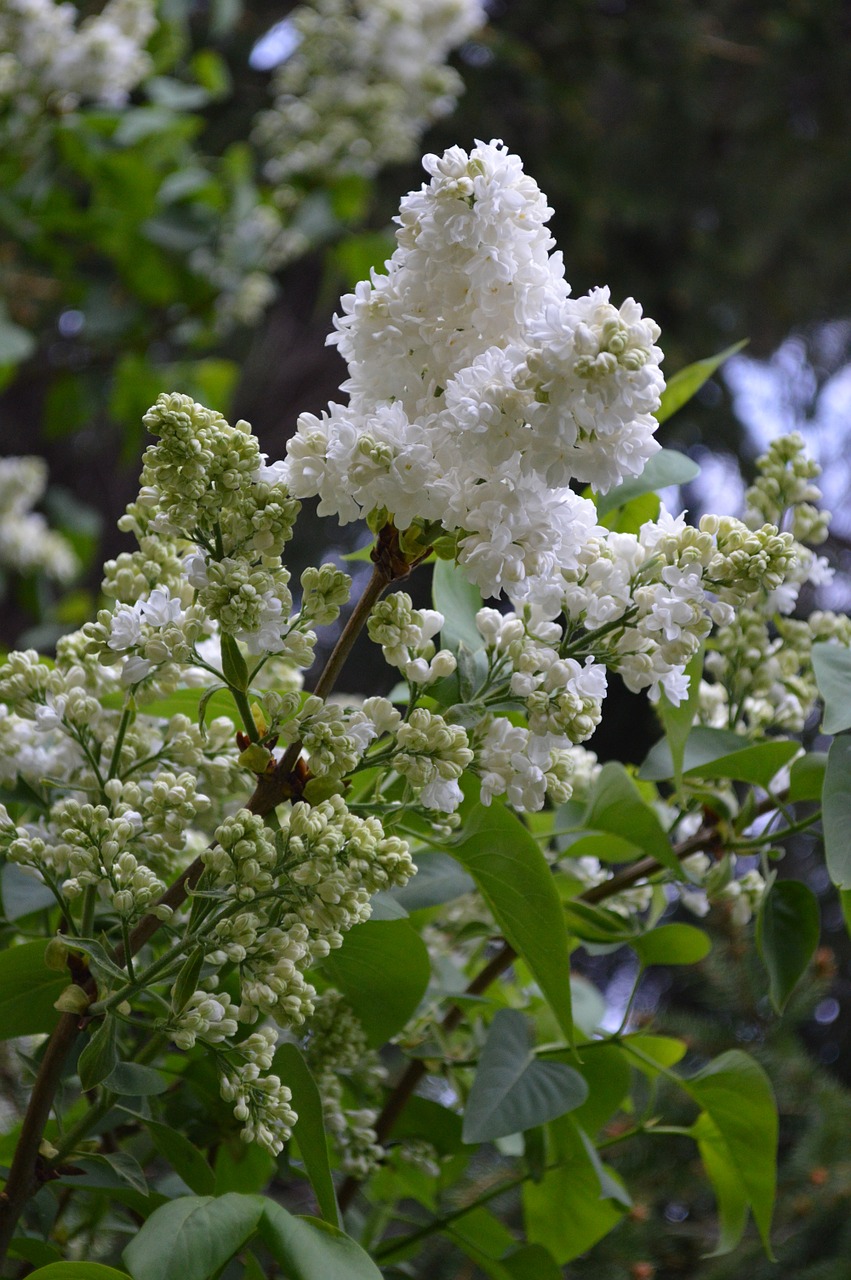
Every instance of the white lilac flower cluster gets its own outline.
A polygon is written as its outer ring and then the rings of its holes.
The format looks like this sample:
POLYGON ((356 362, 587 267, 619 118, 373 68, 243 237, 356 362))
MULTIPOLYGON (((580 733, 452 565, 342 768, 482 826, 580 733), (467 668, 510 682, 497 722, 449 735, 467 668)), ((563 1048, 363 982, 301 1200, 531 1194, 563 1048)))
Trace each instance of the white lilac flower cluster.
POLYGON ((70 543, 58 532, 51 530, 44 516, 32 509, 45 494, 47 478, 46 465, 42 459, 29 456, 0 458, 0 568, 26 575, 41 571, 62 584, 72 579, 78 568, 78 562, 70 543))
POLYGON ((16 110, 26 117, 48 106, 53 111, 72 111, 82 100, 120 107, 134 87, 151 71, 152 63, 144 48, 158 25, 153 0, 107 0, 102 10, 82 19, 78 7, 67 0, 0 0, 0 104, 13 103, 16 110))
POLYGON ((405 884, 414 871, 407 843, 394 836, 386 836, 377 817, 361 818, 350 812, 342 798, 336 795, 313 806, 301 802, 279 817, 280 829, 273 833, 259 817, 243 809, 225 820, 215 831, 215 841, 201 854, 206 870, 202 884, 228 905, 206 930, 205 946, 210 964, 236 964, 240 978, 240 1003, 236 1013, 241 1022, 255 1022, 261 1014, 270 1014, 282 1025, 300 1024, 313 1009, 314 990, 304 977, 304 970, 342 944, 344 933, 371 915, 370 897, 376 892, 405 884))
POLYGON ((825 541, 831 515, 815 506, 822 494, 814 482, 821 473, 817 463, 806 455, 804 440, 797 432, 777 438, 757 463, 757 478, 746 494, 745 522, 753 529, 764 519, 785 530, 794 552, 781 580, 766 580, 714 634, 705 667, 708 678, 701 685, 700 714, 704 724, 746 731, 776 726, 789 732, 801 732, 819 697, 811 662, 812 645, 818 641, 851 645, 851 619, 825 610, 812 610, 804 620, 792 616, 802 588, 807 584, 816 589, 833 576, 826 559, 810 549, 825 541))
POLYGON ((344 298, 333 339, 349 366, 349 405, 332 404, 322 416, 303 414, 288 449, 287 476, 295 496, 319 495, 321 514, 336 514, 343 523, 359 516, 391 516, 401 531, 419 520, 458 535, 458 558, 486 596, 504 592, 516 603, 536 602, 555 616, 559 611, 563 571, 578 568, 582 548, 598 530, 595 506, 570 489, 571 480, 585 481, 604 491, 640 470, 659 446, 652 436, 663 383, 656 327, 631 299, 616 309, 604 288, 573 300, 545 224, 552 210, 518 158, 494 142, 424 158, 431 182, 402 200, 396 251, 382 274, 344 298))
POLYGON ((322 1098, 325 1126, 339 1150, 341 1168, 346 1175, 364 1179, 374 1170, 384 1153, 377 1141, 374 1127, 378 1112, 372 1105, 353 1107, 346 1104, 346 1090, 354 1092, 360 1101, 375 1102, 386 1074, 377 1053, 370 1048, 362 1025, 339 991, 330 988, 316 998, 314 1010, 306 1027, 305 1056, 322 1098))
POLYGON ((317 0, 294 9, 286 23, 295 48, 275 75, 272 87, 274 105, 256 118, 255 139, 268 156, 264 174, 277 189, 277 198, 285 206, 298 198, 294 186, 349 174, 371 176, 386 164, 406 161, 414 155, 421 135, 430 124, 453 109, 463 87, 459 73, 445 65, 449 54, 485 23, 485 9, 479 0, 354 0, 317 0))
MULTIPOLYGON (((301 666, 310 663, 315 634, 310 628, 312 619, 304 610, 293 617, 288 573, 280 559, 298 510, 274 466, 269 468, 247 423, 228 424, 224 418, 181 395, 162 395, 144 420, 160 441, 146 450, 140 495, 119 525, 137 536, 140 549, 107 564, 104 590, 120 602, 114 612, 102 611, 86 631, 92 649, 104 663, 121 664, 123 683, 134 686, 155 673, 160 681, 176 678, 181 665, 206 665, 199 657, 198 642, 218 631, 244 643, 250 654, 278 654, 301 666)), ((312 596, 327 622, 326 598, 345 599, 347 577, 329 566, 312 596)))

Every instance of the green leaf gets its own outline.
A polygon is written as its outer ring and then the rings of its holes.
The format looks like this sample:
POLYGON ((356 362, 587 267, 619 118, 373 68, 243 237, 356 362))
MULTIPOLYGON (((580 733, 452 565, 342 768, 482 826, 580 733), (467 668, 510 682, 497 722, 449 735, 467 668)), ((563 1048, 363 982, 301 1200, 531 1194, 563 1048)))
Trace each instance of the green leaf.
POLYGON ((695 479, 700 472, 700 467, 684 455, 674 450, 662 449, 650 458, 640 476, 627 480, 596 500, 598 516, 601 517, 641 496, 669 486, 685 484, 695 479))
POLYGON ((475 889, 475 882, 449 854, 439 851, 422 853, 418 851, 416 857, 417 873, 404 887, 392 891, 392 895, 409 913, 449 902, 475 889))
POLYGON ((785 879, 774 881, 763 896, 758 915, 756 937, 757 945, 769 975, 771 1000, 776 1011, 780 1013, 798 982, 806 971, 819 942, 820 934, 820 912, 818 900, 812 890, 802 882, 785 879))
POLYGON ((207 1280, 222 1267, 253 1234, 264 1212, 264 1202, 258 1197, 230 1193, 220 1197, 181 1197, 162 1206, 150 1216, 124 1251, 123 1258, 134 1280, 207 1280))
POLYGON ((630 941, 629 945, 638 955, 643 966, 694 964, 704 959, 711 949, 711 939, 707 933, 692 925, 675 923, 662 925, 630 941))
POLYGON ((728 1149, 717 1127, 707 1113, 702 1112, 692 1127, 692 1134, 695 1140, 708 1177, 716 1197, 720 1230, 718 1244, 709 1257, 718 1256, 732 1251, 738 1244, 744 1234, 748 1211, 748 1201, 746 1192, 737 1171, 730 1165, 728 1149))
POLYGON ((851 736, 841 735, 834 739, 829 751, 823 789, 823 830, 827 868, 833 883, 842 890, 851 889, 851 841, 848 837, 851 830, 851 736))
POLYGON ((635 861, 643 852, 639 846, 619 836, 598 832, 588 832, 566 837, 562 851, 562 857, 577 858, 588 856, 594 857, 603 862, 620 863, 635 861))
POLYGON ((682 1082, 684 1088, 710 1117, 719 1135, 712 1157, 716 1168, 722 1160, 727 1167, 727 1179, 736 1178, 751 1209, 766 1252, 771 1256, 769 1234, 775 1193, 778 1132, 777 1111, 769 1079, 755 1060, 738 1050, 730 1050, 715 1059, 696 1075, 682 1082))
POLYGON ((68 984, 68 976, 47 968, 44 962, 45 941, 36 941, 11 947, 0 953, 0 1039, 51 1032, 59 1016, 53 1004, 68 984))
POLYGON ((812 646, 812 659, 813 669, 820 695, 824 704, 824 714, 822 729, 824 733, 834 735, 851 728, 851 648, 833 643, 817 643, 812 646))
MULTIPOLYGON (((583 1253, 615 1227, 624 1215, 625 1206, 616 1200, 603 1197, 598 1169, 589 1157, 587 1149, 571 1116, 565 1116, 549 1125, 553 1162, 557 1161, 559 1166, 548 1173, 540 1183, 525 1183, 522 1194, 527 1241, 545 1247, 561 1267, 583 1253)), ((604 1173, 614 1178, 614 1173, 603 1165, 604 1173)))
POLYGON ((105 1087, 110 1091, 123 1096, 138 1097, 159 1095, 169 1088, 169 1081, 162 1073, 144 1065, 131 1062, 118 1062, 103 1082, 105 1087))
POLYGON ((196 990, 205 958, 205 946, 198 946, 187 957, 178 974, 172 989, 171 1007, 174 1014, 179 1014, 185 1006, 196 990))
POLYGON ((466 797, 461 809, 463 838, 449 850, 473 877, 507 941, 526 962, 569 1042, 573 1036, 570 983, 569 943, 562 908, 549 865, 539 847, 519 818, 496 800, 486 807, 478 801, 479 780, 467 775, 461 782, 466 797))
POLYGON ((637 787, 623 766, 616 762, 609 762, 603 766, 590 795, 584 823, 588 828, 609 832, 637 845, 647 854, 674 872, 679 879, 682 873, 667 836, 655 812, 643 799, 637 787))
MULTIPOLYGON (((168 719, 177 714, 187 715, 190 719, 198 721, 200 704, 203 699, 205 706, 205 720, 222 716, 230 719, 236 728, 244 728, 241 718, 234 705, 230 692, 220 688, 216 691, 200 693, 199 689, 182 689, 166 696, 144 704, 139 709, 139 714, 162 719, 168 719)), ((103 696, 102 703, 107 709, 120 709, 123 705, 125 695, 118 693, 108 693, 103 696)))
POLYGON ((11 923, 36 911, 48 908, 56 904, 56 899, 48 886, 35 878, 15 863, 5 863, 0 874, 0 884, 2 888, 2 913, 6 920, 11 923))
POLYGON ((119 1151, 108 1155, 95 1153, 75 1156, 73 1172, 59 1179, 66 1185, 78 1188, 85 1187, 107 1189, 111 1191, 118 1191, 131 1187, 135 1193, 148 1197, 148 1186, 142 1168, 133 1156, 126 1152, 119 1151))
POLYGON ((354 1240, 332 1226, 317 1219, 292 1216, 274 1201, 268 1199, 263 1202, 264 1208, 258 1231, 268 1250, 283 1269, 288 1280, 381 1280, 381 1274, 375 1264, 354 1240))
POLYGON ((292 1105, 298 1116, 294 1135, 317 1201, 322 1217, 334 1227, 340 1227, 339 1213, 330 1166, 328 1144, 324 1122, 322 1100, 314 1079, 301 1053, 295 1044, 285 1042, 276 1051, 273 1062, 273 1070, 292 1090, 292 1105))
POLYGON ((700 388, 726 360, 741 350, 748 343, 745 339, 725 349, 716 355, 694 362, 678 372, 669 379, 662 395, 660 407, 655 416, 659 424, 667 420, 692 398, 700 388))
POLYGON ((371 1047, 379 1047, 403 1027, 414 1012, 425 994, 430 975, 430 962, 426 947, 416 930, 406 920, 369 921, 356 925, 346 936, 342 948, 332 952, 323 962, 322 971, 332 985, 340 989, 362 1023, 371 1047))
POLYGON ((30 1280, 128 1280, 127 1273, 102 1264, 89 1262, 63 1262, 49 1264, 30 1273, 30 1280))
POLYGON ((445 621, 441 634, 442 644, 456 654, 462 643, 473 653, 484 648, 484 641, 475 624, 475 615, 484 606, 478 588, 469 582, 460 566, 452 561, 438 560, 433 569, 432 592, 434 608, 444 615, 445 621))
POLYGON ((798 758, 791 766, 788 799, 791 803, 803 801, 821 801, 822 792, 828 757, 828 753, 813 751, 798 758))
POLYGON ((116 1042, 116 1019, 107 1015, 96 1028, 83 1049, 78 1060, 78 1074, 82 1088, 87 1091, 95 1088, 109 1076, 118 1061, 116 1042))
POLYGON ((231 687, 241 692, 245 692, 248 688, 249 676, 247 664, 238 643, 233 636, 223 631, 221 638, 222 672, 225 679, 231 687))
MULTIPOLYGON (((661 1069, 671 1068, 682 1060, 687 1051, 688 1047, 685 1041, 672 1037, 643 1033, 631 1033, 621 1038, 621 1043, 628 1047, 632 1045, 661 1069)), ((650 1073, 654 1075, 659 1074, 655 1067, 649 1066, 650 1073)), ((646 1068, 648 1064, 644 1063, 642 1069, 646 1068)))
POLYGON ((268 1185, 276 1170, 276 1161, 268 1151, 256 1143, 244 1143, 237 1134, 233 1133, 218 1146, 214 1165, 215 1183, 215 1195, 219 1197, 230 1192, 254 1194, 263 1191, 268 1185))
MULTIPOLYGON (((740 735, 728 731, 698 726, 691 731, 684 747, 683 770, 685 776, 709 779, 727 778, 766 787, 773 777, 800 749, 800 744, 786 739, 778 739, 752 744, 740 735)), ((663 739, 653 747, 639 770, 639 778, 657 781, 674 777, 674 766, 667 738, 663 739)))
POLYGON ((465 1111, 462 1140, 469 1144, 484 1142, 533 1128, 574 1109, 587 1100, 588 1088, 581 1075, 563 1063, 538 1060, 530 1050, 528 1027, 524 1016, 516 1010, 502 1009, 495 1016, 482 1052, 465 1111))
POLYGON ((562 1280, 562 1271, 550 1253, 540 1243, 524 1246, 502 1260, 502 1266, 511 1280, 562 1280))
POLYGON ((195 1145, 191 1142, 178 1130, 169 1125, 146 1119, 145 1124, 157 1150, 195 1194, 205 1196, 213 1194, 215 1186, 215 1175, 210 1165, 195 1145))
POLYGON ((562 904, 570 933, 584 941, 606 945, 618 943, 632 942, 637 935, 636 926, 617 913, 606 908, 576 900, 569 900, 562 904))

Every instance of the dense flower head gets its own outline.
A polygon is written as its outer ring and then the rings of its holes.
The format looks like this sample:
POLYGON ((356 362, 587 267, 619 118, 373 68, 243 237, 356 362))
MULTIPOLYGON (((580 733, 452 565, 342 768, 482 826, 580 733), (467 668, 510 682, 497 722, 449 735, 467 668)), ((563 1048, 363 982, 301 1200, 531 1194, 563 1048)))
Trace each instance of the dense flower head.
POLYGON ((598 530, 594 504, 569 488, 572 480, 587 481, 603 492, 641 469, 659 446, 652 436, 663 383, 657 327, 631 298, 616 309, 604 288, 571 300, 561 261, 545 223, 552 212, 534 181, 501 142, 477 143, 470 154, 457 147, 423 160, 430 181, 401 203, 397 247, 385 270, 343 298, 332 337, 348 365, 349 405, 333 404, 321 415, 303 414, 290 447, 286 473, 295 496, 319 495, 321 512, 346 520, 384 512, 403 530, 419 518, 458 536, 458 559, 486 596, 504 593, 514 602, 544 601, 552 616, 558 612, 562 570, 576 568, 584 545, 598 530))
POLYGON ((277 72, 273 81, 274 105, 256 119, 255 139, 267 153, 266 177, 279 188, 279 199, 286 204, 293 185, 345 174, 373 175, 382 165, 411 159, 424 128, 452 110, 463 86, 457 71, 444 65, 450 52, 485 23, 484 6, 477 0, 431 0, 427 5, 415 0, 322 0, 298 7, 290 14, 286 25, 295 47, 277 72))
POLYGON ((102 10, 78 22, 79 12, 76 4, 51 0, 1 0, 0 19, 0 106, 6 96, 16 101, 17 109, 32 112, 49 103, 53 109, 70 110, 82 99, 119 106, 153 65, 144 47, 158 25, 153 0, 108 0, 102 10))
POLYGON ((0 458, 0 567, 23 574, 29 574, 40 570, 60 582, 68 582, 78 569, 78 562, 70 543, 59 533, 49 528, 46 518, 32 509, 44 496, 47 480, 47 468, 42 458, 30 456, 0 458))

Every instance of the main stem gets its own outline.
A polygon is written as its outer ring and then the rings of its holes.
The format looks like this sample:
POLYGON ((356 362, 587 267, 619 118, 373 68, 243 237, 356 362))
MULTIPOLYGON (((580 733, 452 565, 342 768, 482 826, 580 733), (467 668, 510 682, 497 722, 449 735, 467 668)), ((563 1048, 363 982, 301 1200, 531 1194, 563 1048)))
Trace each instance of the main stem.
MULTIPOLYGON (((39 1151, 67 1057, 81 1028, 81 1015, 63 1012, 47 1043, 29 1102, 5 1189, 0 1194, 0 1266, 5 1258, 23 1208, 40 1183, 37 1174, 39 1151)), ((372 554, 374 569, 317 681, 314 693, 325 698, 331 691, 375 603, 392 582, 406 577, 415 565, 407 562, 399 549, 395 529, 390 525, 380 533, 372 554)), ((261 816, 268 816, 280 803, 298 793, 293 787, 293 771, 301 751, 301 743, 296 741, 269 773, 259 776, 254 791, 244 807, 261 816)), ((203 860, 199 857, 185 870, 156 903, 176 910, 185 900, 204 870, 203 860)), ((118 945, 115 955, 117 964, 125 964, 128 957, 136 954, 159 929, 161 922, 154 914, 145 915, 130 935, 128 948, 118 945)), ((96 985, 91 975, 80 986, 91 999, 96 993, 96 985)))

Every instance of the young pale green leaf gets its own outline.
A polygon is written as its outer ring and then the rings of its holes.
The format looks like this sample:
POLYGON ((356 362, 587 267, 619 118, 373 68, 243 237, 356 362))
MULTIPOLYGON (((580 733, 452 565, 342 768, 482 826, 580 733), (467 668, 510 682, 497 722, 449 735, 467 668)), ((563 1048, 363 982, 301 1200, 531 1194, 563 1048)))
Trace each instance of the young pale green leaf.
POLYGON ((448 560, 438 560, 433 569, 432 594, 434 608, 444 615, 445 621, 441 634, 442 644, 456 655, 462 643, 471 653, 484 648, 484 641, 475 624, 476 613, 483 607, 482 597, 477 587, 470 583, 459 564, 448 560))
POLYGON ((605 494, 596 498, 598 517, 603 517, 641 496, 674 485, 689 483, 699 475, 700 467, 686 456, 674 450, 663 449, 651 457, 640 476, 628 479, 605 494))
POLYGON ((516 1010, 504 1009, 496 1013, 482 1052, 465 1111, 463 1131, 464 1142, 472 1145, 527 1130, 556 1118, 582 1104, 589 1090, 582 1076, 564 1063, 538 1060, 531 1051, 527 1024, 524 1016, 516 1010))
POLYGON ((654 810, 644 800, 622 764, 610 762, 603 766, 590 795, 584 823, 587 828, 608 832, 636 844, 646 853, 681 877, 681 870, 668 838, 654 810))
POLYGON ((717 370, 725 361, 740 351, 748 343, 746 339, 728 347, 716 355, 695 362, 679 371, 670 378, 662 395, 660 407, 655 416, 659 424, 663 423, 691 399, 700 388, 717 370))
POLYGON ((479 781, 469 775, 461 781, 466 797, 461 809, 463 838, 448 849, 472 876, 508 942, 526 962, 566 1037, 572 1042, 573 1028, 571 1005, 569 946, 563 911, 549 866, 540 848, 520 819, 496 800, 486 807, 479 802, 479 781))
POLYGON ((102 1264, 89 1262, 66 1262, 62 1261, 48 1264, 29 1274, 29 1280, 129 1280, 127 1273, 102 1264))
POLYGON ((209 1280, 242 1246, 254 1233, 264 1213, 265 1202, 258 1197, 230 1193, 216 1198, 190 1196, 180 1197, 160 1207, 150 1216, 124 1251, 123 1258, 134 1280, 209 1280))
POLYGON ((680 1062, 687 1052, 688 1047, 685 1041, 672 1037, 643 1033, 632 1033, 621 1038, 621 1043, 628 1048, 632 1046, 640 1052, 644 1059, 651 1059, 650 1064, 643 1060, 635 1064, 653 1076, 657 1075, 659 1070, 668 1069, 680 1062))
MULTIPOLYGON (((626 1211, 622 1202, 604 1197, 597 1166, 591 1160, 572 1116, 565 1116, 549 1125, 551 1144, 558 1167, 553 1169, 538 1183, 528 1182, 524 1186, 522 1194, 527 1240, 546 1248, 560 1267, 582 1254, 615 1227, 626 1211)), ((603 1165, 604 1172, 611 1177, 616 1176, 603 1165)))
POLYGON ((371 1047, 379 1047, 404 1026, 423 998, 430 977, 430 961, 425 945, 417 931, 405 920, 371 921, 357 925, 347 934, 343 947, 331 953, 323 962, 322 972, 334 986, 341 990, 363 1025, 371 1047))
POLYGON ((381 1280, 381 1274, 375 1264, 353 1239, 324 1221, 306 1217, 294 1217, 272 1200, 251 1197, 264 1206, 257 1232, 269 1251, 282 1268, 287 1280, 381 1280))
POLYGON ((851 841, 848 836, 851 829, 851 736, 843 734, 835 738, 829 750, 822 795, 824 842, 827 866, 832 882, 842 890, 851 889, 851 841))
POLYGON ((82 1088, 87 1091, 95 1088, 109 1076, 118 1062, 116 1046, 116 1033, 117 1027, 115 1018, 107 1015, 96 1027, 84 1047, 79 1057, 77 1070, 82 1088))
POLYGON ((851 648, 833 643, 819 643, 812 646, 812 657, 813 669, 820 695, 824 704, 823 733, 835 735, 851 728, 851 648))
POLYGON ((661 506, 657 493, 649 492, 637 495, 621 506, 615 507, 599 518, 599 523, 612 532, 638 534, 642 526, 646 523, 654 521, 658 518, 661 506))
POLYGON ((145 1120, 146 1127, 158 1152, 170 1165, 192 1192, 202 1196, 212 1195, 215 1188, 215 1176, 211 1167, 195 1144, 191 1142, 176 1128, 156 1121, 145 1120))
POLYGON ((828 756, 828 752, 809 752, 794 761, 791 767, 788 795, 788 802, 817 801, 821 799, 828 756))
POLYGON ((286 1082, 292 1093, 292 1105, 298 1116, 295 1138, 320 1210, 322 1217, 334 1227, 341 1226, 330 1165, 328 1145, 324 1122, 322 1100, 314 1079, 298 1047, 291 1042, 278 1046, 273 1061, 273 1071, 286 1082))
POLYGON ((692 965, 704 959, 711 949, 711 939, 706 932, 692 925, 682 923, 663 924, 630 941, 629 945, 637 954, 643 966, 658 965, 692 965))
POLYGON ((47 968, 44 962, 45 941, 36 941, 11 947, 0 953, 0 1039, 51 1032, 59 1016, 53 1004, 68 984, 68 976, 47 968))
MULTIPOLYGON (((683 772, 685 776, 703 778, 711 780, 725 778, 766 787, 773 777, 800 749, 800 744, 786 739, 775 739, 752 745, 743 737, 728 731, 698 726, 691 731, 685 744, 683 755, 683 772)), ((674 777, 674 764, 667 739, 663 739, 653 747, 639 770, 639 778, 657 781, 674 777)))
POLYGON ((767 1254, 771 1256, 769 1235, 775 1195, 778 1130, 777 1111, 769 1079, 756 1061, 739 1050, 731 1050, 719 1056, 694 1076, 682 1082, 684 1088, 709 1116, 719 1135, 713 1157, 716 1166, 722 1160, 726 1166, 728 1179, 734 1175, 738 1178, 753 1215, 767 1254))
POLYGON ((747 1222, 748 1198, 737 1169, 730 1162, 728 1149, 720 1132, 708 1114, 702 1111, 691 1130, 716 1198, 719 1224, 719 1239, 716 1248, 708 1256, 718 1256, 731 1252, 741 1240, 747 1222))
MULTIPOLYGON (((199 689, 179 689, 168 695, 146 703, 139 708, 139 714, 160 719, 168 719, 177 714, 183 714, 196 721, 199 719, 202 697, 205 703, 205 721, 221 717, 229 718, 236 728, 244 728, 241 718, 234 705, 230 692, 221 687, 208 695, 208 691, 199 696, 199 689)), ((106 709, 120 709, 124 702, 124 694, 108 693, 103 695, 102 704, 106 709)))
POLYGON ((758 915, 756 935, 757 945, 769 976, 771 1001, 777 1011, 781 1012, 795 987, 806 971, 819 942, 820 934, 820 912, 818 900, 812 890, 799 880, 775 880, 763 897, 758 915))
POLYGON ((230 687, 244 693, 248 688, 249 673, 246 662, 238 643, 233 636, 223 631, 221 638, 222 674, 230 687))

